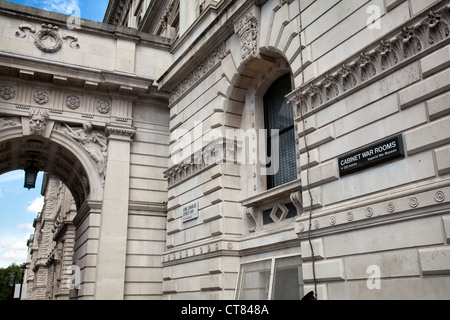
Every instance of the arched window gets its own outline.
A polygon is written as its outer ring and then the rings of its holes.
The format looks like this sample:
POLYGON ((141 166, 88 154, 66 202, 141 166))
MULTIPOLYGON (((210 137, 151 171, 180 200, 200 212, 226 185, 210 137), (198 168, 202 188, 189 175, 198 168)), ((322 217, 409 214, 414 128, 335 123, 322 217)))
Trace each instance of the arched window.
POLYGON ((295 139, 294 127, 293 110, 292 106, 287 103, 286 95, 292 91, 290 74, 286 74, 275 81, 267 91, 264 97, 264 112, 265 128, 267 131, 267 150, 268 156, 272 158, 268 166, 275 169, 271 174, 267 176, 267 189, 271 189, 297 179, 295 139), (279 150, 277 159, 275 150, 279 150), (274 161, 278 161, 277 165, 274 161))

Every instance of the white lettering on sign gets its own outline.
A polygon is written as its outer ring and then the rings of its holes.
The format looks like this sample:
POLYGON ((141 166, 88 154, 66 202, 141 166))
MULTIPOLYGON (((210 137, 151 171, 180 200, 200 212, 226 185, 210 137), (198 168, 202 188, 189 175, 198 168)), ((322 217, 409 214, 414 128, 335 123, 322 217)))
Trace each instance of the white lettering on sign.
POLYGON ((183 212, 182 210, 183 218, 183 222, 185 222, 198 218, 198 201, 197 201, 183 207, 183 212))
POLYGON ((404 156, 402 140, 402 135, 397 136, 362 149, 356 151, 343 156, 338 159, 340 174, 341 176, 364 169, 374 165, 404 156))

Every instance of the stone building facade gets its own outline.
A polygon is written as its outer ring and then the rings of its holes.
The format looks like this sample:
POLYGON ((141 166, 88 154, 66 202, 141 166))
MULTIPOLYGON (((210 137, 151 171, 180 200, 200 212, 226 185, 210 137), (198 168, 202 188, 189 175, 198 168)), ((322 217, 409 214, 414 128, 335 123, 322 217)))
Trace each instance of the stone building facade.
MULTIPOLYGON (((440 0, 198 0, 111 0, 103 24, 84 20, 75 28, 65 23, 71 18, 0 1, 0 173, 24 167, 34 158, 42 169, 63 182, 73 196, 73 205, 65 207, 67 227, 51 238, 48 229, 54 228, 57 208, 50 209, 50 200, 36 221, 36 232, 30 244, 32 255, 27 280, 34 283, 35 298, 110 299, 296 299, 313 290, 319 299, 448 299, 450 283, 450 128, 449 75, 450 4, 440 0), (73 248, 70 272, 63 271, 65 258, 73 248), (69 293, 59 289, 60 282, 69 283, 69 293)), ((50 179, 47 189, 57 182, 50 179)), ((49 190, 48 199, 56 199, 49 190)))

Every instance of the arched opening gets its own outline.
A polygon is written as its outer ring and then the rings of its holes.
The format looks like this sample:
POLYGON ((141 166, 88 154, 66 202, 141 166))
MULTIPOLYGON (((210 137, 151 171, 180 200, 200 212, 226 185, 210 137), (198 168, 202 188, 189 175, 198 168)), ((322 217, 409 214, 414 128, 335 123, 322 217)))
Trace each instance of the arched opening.
POLYGON ((42 185, 42 195, 46 197, 46 202, 40 213, 33 219, 34 234, 24 243, 28 245, 27 269, 25 276, 25 281, 33 286, 34 295, 28 298, 35 299, 68 299, 71 288, 68 281, 74 269, 81 259, 76 257, 76 241, 84 231, 78 232, 81 221, 92 209, 92 202, 96 202, 101 208, 101 202, 103 190, 102 181, 95 162, 79 143, 60 130, 53 130, 48 138, 37 134, 29 135, 24 135, 22 126, 12 123, 8 126, 0 129, 0 175, 10 172, 25 175, 23 169, 33 163, 44 176, 43 183, 36 184, 36 189, 40 191, 42 185))
POLYGON ((50 173, 65 184, 73 196, 77 209, 80 209, 84 202, 89 199, 101 200, 100 196, 102 191, 102 183, 97 171, 92 161, 83 149, 74 141, 60 132, 54 131, 50 139, 45 138, 37 135, 24 136, 20 133, 21 129, 19 126, 18 129, 3 129, 0 135, 0 175, 4 173, 16 170, 23 170, 32 163, 42 172, 50 173))

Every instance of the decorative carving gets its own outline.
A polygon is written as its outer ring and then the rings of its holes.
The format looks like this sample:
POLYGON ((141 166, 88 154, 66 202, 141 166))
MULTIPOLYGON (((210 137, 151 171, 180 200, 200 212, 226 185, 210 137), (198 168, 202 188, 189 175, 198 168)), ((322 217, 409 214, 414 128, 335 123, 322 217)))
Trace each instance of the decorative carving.
POLYGON ((317 229, 320 227, 320 223, 319 220, 315 220, 313 224, 314 228, 317 229))
POLYGON ((15 126, 19 124, 7 118, 0 118, 0 129, 10 126, 15 126))
POLYGON ((33 99, 37 104, 42 105, 43 105, 49 102, 49 94, 47 91, 43 90, 38 90, 33 93, 33 99))
POLYGON ((74 49, 79 49, 78 38, 74 36, 70 35, 66 35, 60 36, 59 31, 59 27, 51 24, 42 23, 41 30, 37 31, 36 32, 36 28, 28 24, 22 24, 18 27, 20 31, 17 31, 15 35, 19 38, 25 38, 27 34, 27 30, 35 38, 34 43, 37 48, 42 51, 48 53, 53 53, 57 52, 61 49, 63 44, 63 40, 70 40, 70 47, 74 49))
POLYGON ((29 122, 30 126, 30 133, 34 135, 39 135, 43 136, 45 134, 46 126, 47 121, 49 117, 48 113, 46 111, 42 111, 38 109, 32 109, 29 114, 30 120, 29 122))
POLYGON ((252 6, 234 25, 235 32, 238 36, 240 40, 241 47, 242 59, 245 59, 250 56, 255 56, 257 52, 258 48, 258 44, 259 24, 256 12, 256 7, 252 6))
POLYGON ((393 202, 389 202, 386 207, 386 211, 389 213, 393 213, 395 210, 395 206, 393 202))
POLYGON ((329 221, 330 225, 335 225, 336 224, 336 220, 335 216, 330 216, 329 221))
POLYGON ((353 213, 352 212, 348 212, 346 217, 347 221, 353 221, 354 217, 353 213))
POLYGON ((416 208, 419 204, 418 199, 416 197, 412 197, 411 199, 410 197, 409 204, 412 208, 416 208))
POLYGON ((5 85, 0 87, 0 97, 1 97, 5 100, 10 100, 16 97, 16 92, 14 88, 12 86, 8 85, 5 85))
POLYGON ((110 112, 111 108, 111 103, 105 100, 99 100, 97 103, 97 108, 98 112, 102 114, 106 114, 110 112))
POLYGON ((171 94, 169 100, 169 104, 171 104, 181 96, 191 87, 204 75, 215 66, 218 62, 224 58, 226 54, 225 47, 225 43, 222 43, 210 53, 207 58, 200 63, 192 72, 177 85, 171 94))
POLYGON ((373 209, 370 207, 367 208, 365 213, 366 217, 372 217, 373 215, 373 209))
POLYGON ((181 162, 173 166, 163 173, 168 180, 169 187, 171 187, 178 183, 187 179, 198 172, 223 161, 231 163, 236 163, 237 159, 237 152, 236 154, 237 147, 236 142, 231 140, 219 140, 190 156, 181 162), (215 156, 212 160, 211 158, 212 145, 217 151, 215 156))
POLYGON ((80 107, 81 103, 81 101, 79 97, 75 95, 70 95, 66 97, 66 101, 65 102, 67 107, 73 110, 77 109, 80 107))
POLYGON ((91 157, 97 165, 98 171, 101 178, 104 179, 105 177, 107 158, 107 152, 108 150, 106 137, 102 134, 98 132, 92 131, 93 127, 91 122, 87 122, 83 124, 82 129, 76 128, 72 128, 66 124, 65 125, 66 129, 62 128, 59 130, 75 140, 78 141, 83 148, 91 157))
POLYGON ((291 201, 295 207, 297 211, 297 215, 301 215, 303 212, 302 199, 302 195, 300 191, 296 191, 296 192, 291 193, 290 197, 291 201))
POLYGON ((289 211, 284 204, 276 204, 272 209, 271 214, 270 212, 270 217, 275 223, 280 222, 285 220, 287 215, 289 211))
POLYGON ((44 52, 51 53, 57 52, 61 49, 62 45, 62 40, 58 32, 59 27, 49 24, 42 24, 42 29, 37 32, 35 38, 35 44, 37 48, 44 52), (51 41, 45 41, 49 39, 51 41))
POLYGON ((301 113, 304 116, 313 112, 333 99, 338 97, 344 94, 350 90, 362 85, 371 79, 391 69, 395 66, 415 56, 424 50, 448 38, 450 31, 450 7, 446 6, 438 12, 430 11, 427 16, 423 16, 419 22, 412 25, 403 27, 396 36, 387 39, 383 39, 379 44, 366 51, 362 52, 355 58, 346 62, 339 68, 329 72, 317 78, 314 83, 309 83, 299 88, 288 95, 289 103, 296 106, 295 111, 297 118, 301 113))
POLYGON ((443 202, 445 199, 445 194, 441 191, 437 191, 439 192, 436 192, 435 196, 435 200, 438 202, 443 202))
POLYGON ((298 226, 298 230, 299 232, 303 232, 305 229, 303 222, 302 224, 301 222, 298 226))
POLYGON ((256 232, 259 227, 259 223, 258 221, 256 209, 254 207, 250 207, 246 209, 246 214, 249 219, 253 221, 254 227, 250 228, 249 231, 252 232, 256 232))

